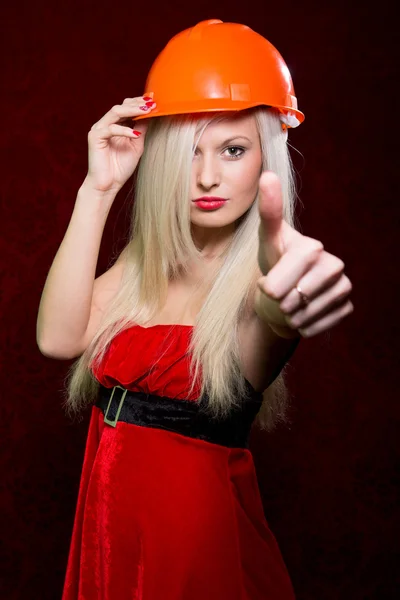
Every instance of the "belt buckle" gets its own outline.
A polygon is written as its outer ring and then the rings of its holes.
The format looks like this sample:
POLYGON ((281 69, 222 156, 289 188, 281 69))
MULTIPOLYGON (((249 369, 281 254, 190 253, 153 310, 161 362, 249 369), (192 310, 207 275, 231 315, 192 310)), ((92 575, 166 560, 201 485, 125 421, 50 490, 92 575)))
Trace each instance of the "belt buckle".
POLYGON ((104 422, 114 427, 116 427, 118 420, 126 394, 128 390, 118 385, 114 387, 108 404, 104 417, 104 422), (115 418, 114 420, 111 420, 107 418, 107 416, 116 387, 117 388, 124 390, 124 392, 121 397, 115 418))

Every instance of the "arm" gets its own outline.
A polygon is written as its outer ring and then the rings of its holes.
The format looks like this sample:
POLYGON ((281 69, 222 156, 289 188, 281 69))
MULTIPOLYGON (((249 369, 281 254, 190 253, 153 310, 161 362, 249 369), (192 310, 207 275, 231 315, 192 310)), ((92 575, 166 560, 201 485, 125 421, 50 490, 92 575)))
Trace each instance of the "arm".
POLYGON ((282 332, 288 336, 286 337, 278 334, 272 327, 262 312, 260 303, 255 303, 256 294, 252 293, 249 298, 249 317, 246 324, 245 332, 242 339, 241 357, 242 365, 244 372, 250 376, 249 380, 255 382, 258 389, 266 390, 269 386, 276 378, 294 353, 302 336, 288 337, 293 334, 293 329, 290 334, 286 330, 282 332))
POLYGON ((108 213, 115 196, 96 192, 82 184, 77 196, 72 216, 67 231, 54 259, 45 283, 40 302, 37 321, 37 344, 43 354, 47 355, 62 347, 65 354, 82 339, 89 321, 95 274, 101 240, 108 213))

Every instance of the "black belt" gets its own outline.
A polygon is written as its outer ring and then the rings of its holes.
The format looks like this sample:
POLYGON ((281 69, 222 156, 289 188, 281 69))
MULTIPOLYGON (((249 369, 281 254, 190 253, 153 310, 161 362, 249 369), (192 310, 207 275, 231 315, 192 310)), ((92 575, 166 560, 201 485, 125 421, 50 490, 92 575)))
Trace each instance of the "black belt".
POLYGON ((149 427, 164 429, 190 437, 229 447, 248 448, 248 443, 251 426, 255 417, 259 410, 262 402, 262 393, 256 392, 246 379, 249 390, 249 398, 244 399, 240 408, 232 408, 228 417, 217 419, 204 412, 203 408, 207 403, 207 395, 203 396, 199 402, 172 398, 128 390, 119 385, 109 389, 99 383, 99 394, 95 404, 104 414, 104 422, 114 427, 118 421, 149 427), (116 389, 122 390, 121 397, 117 400, 116 389))

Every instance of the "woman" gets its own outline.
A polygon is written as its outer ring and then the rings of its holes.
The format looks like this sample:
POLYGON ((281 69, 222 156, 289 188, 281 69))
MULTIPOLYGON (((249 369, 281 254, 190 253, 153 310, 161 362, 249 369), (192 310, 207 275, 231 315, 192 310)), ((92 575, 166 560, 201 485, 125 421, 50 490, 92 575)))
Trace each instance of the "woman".
POLYGON ((321 242, 300 234, 293 226, 294 202, 293 175, 287 145, 288 129, 302 122, 289 73, 281 56, 267 40, 246 26, 209 19, 177 35, 168 43, 151 68, 144 97, 127 99, 112 108, 89 132, 89 172, 78 194, 71 223, 47 279, 38 316, 38 344, 44 354, 59 358, 80 357, 70 371, 65 406, 72 415, 93 403, 62 600, 105 598, 109 600, 289 600, 295 596, 279 547, 265 519, 248 439, 253 422, 268 431, 285 418, 287 392, 283 379, 284 367, 302 337, 326 331, 354 309, 348 299, 351 288, 341 260, 325 252, 321 242), (140 159, 129 240, 114 266, 93 282, 103 228, 115 196, 134 171, 140 159), (132 117, 136 122, 133 133, 126 125, 132 117))

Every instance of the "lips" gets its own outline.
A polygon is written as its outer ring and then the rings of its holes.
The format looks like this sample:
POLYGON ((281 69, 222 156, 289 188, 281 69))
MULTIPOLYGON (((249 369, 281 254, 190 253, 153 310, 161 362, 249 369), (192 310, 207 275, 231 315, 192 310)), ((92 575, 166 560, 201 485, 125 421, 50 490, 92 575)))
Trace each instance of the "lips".
POLYGON ((209 197, 205 196, 196 199, 192 201, 195 202, 202 201, 205 202, 211 202, 226 201, 227 199, 220 197, 209 197))

